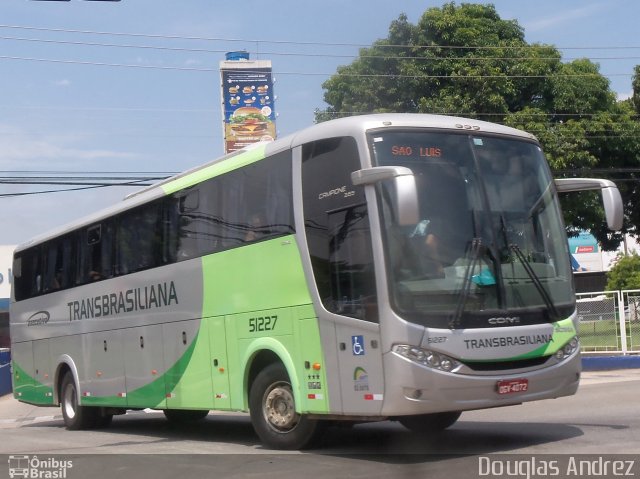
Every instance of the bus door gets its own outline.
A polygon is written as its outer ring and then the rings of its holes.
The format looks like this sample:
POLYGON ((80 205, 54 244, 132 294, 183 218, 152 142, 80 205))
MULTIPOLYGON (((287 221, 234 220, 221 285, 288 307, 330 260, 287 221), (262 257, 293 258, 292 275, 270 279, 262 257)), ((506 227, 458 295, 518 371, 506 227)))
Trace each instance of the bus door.
POLYGON ((338 137, 311 142, 302 146, 302 188, 305 235, 313 275, 322 309, 318 311, 319 321, 335 324, 336 346, 326 349, 336 351, 343 412, 349 414, 376 415, 381 411, 383 399, 383 373, 379 334, 377 296, 369 216, 364 186, 354 186, 350 174, 362 167, 357 143, 353 137, 338 137))
POLYGON ((341 319, 335 317, 339 372, 342 395, 343 412, 349 414, 378 414, 382 406, 384 390, 381 344, 377 320, 378 316, 370 232, 366 204, 356 204, 328 213, 329 239, 329 273, 331 288, 331 302, 325 301, 341 319))
POLYGON ((380 413, 384 397, 384 383, 379 333, 373 328, 357 327, 353 325, 337 324, 336 328, 338 344, 339 375, 342 393, 343 413, 359 415, 376 415, 380 413))

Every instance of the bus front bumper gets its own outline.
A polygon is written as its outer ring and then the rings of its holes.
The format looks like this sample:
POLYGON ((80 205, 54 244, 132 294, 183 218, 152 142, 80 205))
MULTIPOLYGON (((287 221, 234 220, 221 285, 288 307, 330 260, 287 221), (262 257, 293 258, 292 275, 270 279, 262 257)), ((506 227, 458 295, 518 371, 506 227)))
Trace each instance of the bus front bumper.
POLYGON ((445 372, 432 369, 412 362, 393 353, 385 354, 385 393, 382 414, 389 416, 420 414, 448 411, 458 411, 498 407, 519 404, 525 402, 574 395, 578 388, 581 370, 580 352, 576 352, 558 364, 533 370, 512 371, 478 375, 445 372), (526 386, 507 393, 499 385, 518 381, 526 386))

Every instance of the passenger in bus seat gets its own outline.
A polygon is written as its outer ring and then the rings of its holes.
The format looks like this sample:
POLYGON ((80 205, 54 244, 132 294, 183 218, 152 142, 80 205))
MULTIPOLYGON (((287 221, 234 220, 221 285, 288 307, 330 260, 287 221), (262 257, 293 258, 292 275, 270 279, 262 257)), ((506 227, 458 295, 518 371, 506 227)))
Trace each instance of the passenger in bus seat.
POLYGON ((89 281, 92 282, 100 281, 102 278, 102 274, 97 271, 92 271, 94 270, 90 271, 88 275, 89 277, 89 281))
POLYGON ((247 230, 244 239, 245 243, 256 241, 264 236, 265 224, 265 220, 262 214, 258 213, 253 213, 250 217, 247 230))

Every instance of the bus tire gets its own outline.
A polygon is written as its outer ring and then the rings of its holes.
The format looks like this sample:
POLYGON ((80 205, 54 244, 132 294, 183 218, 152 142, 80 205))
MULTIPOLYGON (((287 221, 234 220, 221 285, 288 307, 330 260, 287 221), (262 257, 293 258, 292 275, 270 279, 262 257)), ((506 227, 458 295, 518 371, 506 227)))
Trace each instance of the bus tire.
POLYGON ((461 415, 461 411, 450 411, 448 412, 444 412, 418 415, 402 416, 397 418, 402 425, 413 432, 422 433, 439 432, 451 426, 458 420, 461 415))
POLYGON ((99 408, 97 412, 94 423, 94 428, 99 429, 103 429, 108 427, 111 425, 113 418, 113 414, 108 414, 101 410, 103 408, 99 408))
POLYGON ((258 373, 250 388, 249 403, 251 422, 256 433, 264 445, 273 449, 288 450, 303 449, 311 446, 313 442, 319 435, 321 427, 320 421, 311 419, 296 412, 294 395, 289 377, 283 365, 279 363, 273 363, 268 366, 258 373))
POLYGON ((167 420, 173 423, 192 422, 204 419, 209 413, 209 410, 188 410, 168 409, 164 409, 163 412, 167 420))
POLYGON ((60 390, 60 402, 65 425, 68 430, 77 430, 90 429, 94 427, 98 424, 100 417, 100 408, 84 406, 79 405, 77 388, 72 373, 67 372, 62 379, 60 390))

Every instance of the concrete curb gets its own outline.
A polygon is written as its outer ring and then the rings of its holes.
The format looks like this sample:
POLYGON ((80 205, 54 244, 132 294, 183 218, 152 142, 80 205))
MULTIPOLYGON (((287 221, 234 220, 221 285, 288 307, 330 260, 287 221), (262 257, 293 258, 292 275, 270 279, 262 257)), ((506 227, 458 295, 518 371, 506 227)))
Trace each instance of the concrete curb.
POLYGON ((622 369, 633 369, 640 368, 640 356, 586 356, 582 355, 582 366, 584 371, 600 371, 622 369))

